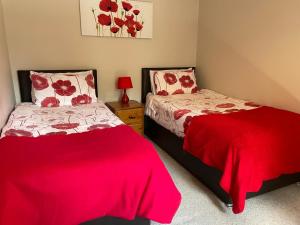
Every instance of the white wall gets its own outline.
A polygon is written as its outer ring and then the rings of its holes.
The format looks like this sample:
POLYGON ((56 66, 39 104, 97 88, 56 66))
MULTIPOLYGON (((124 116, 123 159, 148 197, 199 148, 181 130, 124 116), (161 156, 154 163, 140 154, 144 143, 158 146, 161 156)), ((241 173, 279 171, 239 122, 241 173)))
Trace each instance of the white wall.
POLYGON ((9 61, 8 57, 8 53, 6 40, 5 33, 3 17, 3 16, 2 4, 0 0, 0 131, 6 121, 8 116, 12 109, 14 104, 14 96, 11 77, 9 61))
POLYGON ((285 1, 277 0, 245 0, 241 1, 233 0, 199 0, 199 25, 197 66, 200 73, 199 77, 201 86, 215 90, 231 96, 253 100, 259 103, 273 106, 300 112, 300 34, 300 0, 294 0, 285 1))
POLYGON ((120 92, 115 89, 115 83, 118 76, 128 74, 132 76, 134 88, 128 92, 132 99, 140 100, 141 84, 141 67, 152 66, 196 66, 196 53, 198 13, 198 0, 154 0, 154 28, 153 39, 137 39, 139 40, 90 37, 81 37, 80 24, 79 0, 45 0, 41 1, 31 0, 22 1, 18 0, 2 0, 5 14, 9 50, 17 101, 20 101, 17 83, 16 69, 63 69, 96 68, 99 73, 99 87, 100 97, 104 100, 118 100, 120 92))

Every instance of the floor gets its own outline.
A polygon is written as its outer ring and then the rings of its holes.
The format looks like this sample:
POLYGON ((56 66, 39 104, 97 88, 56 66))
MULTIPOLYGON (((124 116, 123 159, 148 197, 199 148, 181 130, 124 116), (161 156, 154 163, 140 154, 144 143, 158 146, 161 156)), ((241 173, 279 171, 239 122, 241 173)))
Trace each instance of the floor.
MULTIPOLYGON (((158 152, 172 176, 175 183, 182 195, 182 203, 173 221, 172 225, 238 225, 242 224, 253 225, 300 225, 300 187, 295 184, 254 198, 247 200, 245 211, 241 214, 235 215, 227 208, 203 185, 187 171, 183 168, 162 150, 156 146, 158 152)), ((152 225, 159 225, 153 222, 152 225)))

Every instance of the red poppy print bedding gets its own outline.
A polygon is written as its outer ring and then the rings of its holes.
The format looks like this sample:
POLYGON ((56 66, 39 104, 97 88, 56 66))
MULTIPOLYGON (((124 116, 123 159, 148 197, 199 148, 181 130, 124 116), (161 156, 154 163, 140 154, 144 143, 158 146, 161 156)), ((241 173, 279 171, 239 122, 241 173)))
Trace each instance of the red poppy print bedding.
POLYGON ((30 76, 32 83, 32 98, 34 103, 42 107, 56 107, 68 105, 73 105, 73 106, 85 104, 89 104, 93 102, 97 102, 97 98, 95 92, 95 87, 94 78, 91 71, 78 72, 74 73, 42 73, 31 71, 30 76))
POLYGON ((187 68, 185 69, 178 69, 162 70, 150 70, 150 78, 151 90, 153 94, 156 94, 156 90, 157 86, 156 81, 154 83, 154 75, 156 75, 158 71, 159 72, 172 73, 176 73, 189 70, 193 70, 193 68, 187 68))
MULTIPOLYGON (((228 97, 210 90, 206 89, 202 89, 193 94, 169 95, 165 94, 165 96, 149 94, 147 97, 147 100, 145 110, 146 115, 150 116, 154 120, 159 124, 176 134, 177 136, 184 137, 185 131, 190 123, 191 119, 195 116, 199 115, 218 114, 222 114, 247 110, 253 109, 259 107, 258 105, 254 103, 228 97)), ((189 83, 189 81, 183 81, 185 82, 189 83)))
MULTIPOLYGON (((102 129, 110 127, 114 127, 124 123, 107 108, 103 102, 99 101, 98 103, 92 103, 87 105, 69 106, 64 106, 53 108, 43 108, 30 103, 24 103, 17 105, 15 110, 12 113, 6 125, 2 131, 1 137, 8 136, 19 136, 36 137, 42 135, 67 134, 84 132, 96 129, 102 129)), ((82 99, 78 99, 77 101, 82 101, 82 99)), ((52 104, 56 104, 54 100, 52 104)))
POLYGON ((198 89, 196 82, 195 74, 193 69, 188 69, 184 70, 169 70, 155 71, 151 71, 150 76, 151 83, 152 87, 152 91, 154 94, 164 96, 171 95, 186 94, 195 93, 199 90, 198 89))
MULTIPOLYGON (((75 225, 105 216, 111 216, 130 220, 139 217, 145 218, 162 223, 170 223, 180 204, 181 197, 168 172, 151 143, 139 135, 128 126, 123 125, 112 128, 99 130, 97 124, 92 131, 64 136, 57 135, 53 136, 41 136, 37 138, 19 137, 8 136, 0 139, 0 225, 75 225)), ((65 129, 69 126, 60 126, 59 129, 65 129)))

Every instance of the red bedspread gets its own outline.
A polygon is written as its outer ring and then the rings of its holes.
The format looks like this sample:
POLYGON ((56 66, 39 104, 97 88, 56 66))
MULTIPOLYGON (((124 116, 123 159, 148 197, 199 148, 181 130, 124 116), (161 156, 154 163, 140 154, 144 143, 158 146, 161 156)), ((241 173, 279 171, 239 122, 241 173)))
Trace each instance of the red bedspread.
POLYGON ((0 225, 75 225, 104 216, 113 216, 131 220, 137 216, 163 223, 170 223, 180 203, 181 197, 171 178, 151 143, 134 132, 130 127, 124 126, 65 136, 45 136, 37 138, 17 137, 6 137, 0 140, 0 225))
POLYGON ((223 173, 220 183, 221 187, 230 195, 233 201, 233 213, 239 213, 243 211, 247 192, 257 192, 261 188, 263 181, 275 178, 283 174, 287 174, 300 172, 300 115, 290 112, 269 107, 263 107, 252 110, 238 112, 225 115, 221 114, 194 117, 187 131, 184 142, 184 149, 200 159, 208 165, 220 169, 223 173))

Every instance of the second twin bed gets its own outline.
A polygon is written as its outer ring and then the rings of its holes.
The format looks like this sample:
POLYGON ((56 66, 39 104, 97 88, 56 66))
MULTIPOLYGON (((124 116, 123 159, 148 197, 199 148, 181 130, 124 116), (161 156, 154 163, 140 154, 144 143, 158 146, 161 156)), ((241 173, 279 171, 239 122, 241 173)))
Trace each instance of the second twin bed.
POLYGON ((233 213, 241 213, 244 209, 245 199, 260 194, 300 181, 300 141, 298 137, 300 133, 300 115, 295 113, 264 106, 260 106, 254 103, 228 97, 210 90, 204 89, 199 90, 196 83, 195 68, 142 68, 142 102, 146 103, 145 128, 145 134, 148 136, 211 189, 228 206, 233 205, 233 213))

